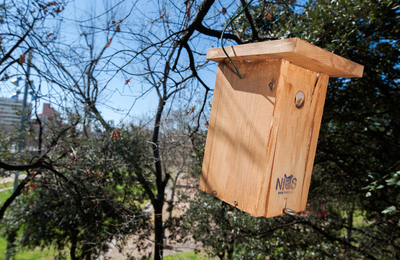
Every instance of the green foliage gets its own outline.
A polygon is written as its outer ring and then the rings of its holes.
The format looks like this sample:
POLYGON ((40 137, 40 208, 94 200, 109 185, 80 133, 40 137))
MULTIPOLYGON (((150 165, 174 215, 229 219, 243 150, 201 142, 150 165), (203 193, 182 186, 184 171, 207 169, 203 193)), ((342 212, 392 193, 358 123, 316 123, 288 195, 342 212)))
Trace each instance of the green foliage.
MULTIPOLYGON (((394 201, 400 201, 399 193, 400 195, 400 171, 398 171, 382 177, 382 179, 371 182, 371 184, 366 187, 367 192, 365 197, 372 197, 372 196, 380 198, 381 197, 387 196, 387 193, 391 194, 391 196, 395 196, 394 201)), ((399 213, 399 208, 398 202, 397 204, 391 205, 384 209, 381 213, 386 214, 394 214, 399 213)))
POLYGON ((110 139, 108 135, 99 138, 88 138, 76 128, 72 128, 60 139, 47 156, 54 159, 55 166, 54 170, 39 170, 37 177, 27 185, 24 194, 20 195, 14 203, 1 223, 3 236, 18 233, 20 229, 23 235, 16 237, 18 245, 29 250, 53 247, 58 252, 57 257, 64 258, 68 252, 63 249, 68 248, 72 259, 78 259, 84 256, 96 257, 108 251, 111 240, 115 239, 123 245, 125 235, 135 233, 139 230, 144 230, 148 223, 148 216, 142 216, 140 206, 146 198, 143 191, 137 184, 137 174, 140 170, 144 175, 145 162, 149 163, 149 150, 145 137, 146 133, 135 127, 131 126, 113 132, 110 139))
MULTIPOLYGON (((310 211, 302 216, 293 217, 289 216, 278 217, 269 219, 261 218, 255 218, 211 196, 201 194, 192 201, 190 209, 184 219, 188 234, 193 234, 193 238, 204 243, 210 256, 217 256, 221 259, 266 259, 269 257, 273 259, 304 259, 315 258, 319 259, 329 257, 337 257, 341 254, 337 243, 324 239, 324 230, 320 229, 319 232, 315 232, 314 228, 319 229, 319 225, 325 225, 325 229, 331 228, 334 229, 338 227, 336 223, 326 222, 321 215, 322 210, 310 211)), ((333 209, 329 209, 330 216, 330 220, 334 219, 340 221, 341 216, 333 209)), ((330 235, 335 235, 340 236, 340 229, 336 229, 335 233, 330 235)))

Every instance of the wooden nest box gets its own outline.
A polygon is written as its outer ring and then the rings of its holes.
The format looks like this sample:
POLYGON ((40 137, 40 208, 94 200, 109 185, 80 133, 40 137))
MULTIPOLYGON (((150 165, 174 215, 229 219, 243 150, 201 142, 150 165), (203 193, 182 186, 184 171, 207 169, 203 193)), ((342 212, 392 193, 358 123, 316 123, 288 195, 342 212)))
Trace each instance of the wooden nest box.
POLYGON ((221 48, 209 49, 206 58, 218 62, 218 66, 200 184, 200 189, 254 216, 272 217, 281 215, 285 212, 299 212, 305 210, 320 126, 329 77, 362 77, 363 66, 336 55, 297 38, 288 39, 227 47, 225 48, 230 57, 234 60, 242 76, 240 79, 221 48))

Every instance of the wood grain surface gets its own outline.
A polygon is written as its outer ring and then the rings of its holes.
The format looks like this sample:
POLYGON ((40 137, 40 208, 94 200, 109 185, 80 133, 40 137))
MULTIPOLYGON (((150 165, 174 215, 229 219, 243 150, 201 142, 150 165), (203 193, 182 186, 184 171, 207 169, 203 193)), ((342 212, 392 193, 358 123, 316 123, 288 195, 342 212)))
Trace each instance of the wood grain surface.
MULTIPOLYGON (((363 66, 325 50, 298 38, 288 38, 290 39, 276 40, 242 45, 230 46, 224 48, 228 54, 234 61, 243 60, 256 60, 279 59, 284 59, 301 67, 317 72, 324 73, 331 77, 361 77, 363 73, 363 66)), ((228 61, 228 59, 221 48, 214 48, 207 51, 207 59, 219 62, 224 61, 228 61)))

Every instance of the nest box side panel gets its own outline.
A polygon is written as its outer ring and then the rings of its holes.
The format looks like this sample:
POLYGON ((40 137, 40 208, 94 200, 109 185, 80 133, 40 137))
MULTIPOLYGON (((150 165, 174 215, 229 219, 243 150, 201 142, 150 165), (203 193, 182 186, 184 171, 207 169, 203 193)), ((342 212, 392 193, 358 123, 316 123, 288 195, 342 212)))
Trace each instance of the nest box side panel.
POLYGON ((276 98, 276 104, 273 128, 273 132, 276 133, 276 145, 272 163, 273 167, 271 175, 270 187, 265 217, 269 217, 278 216, 283 214, 283 209, 286 208, 299 212, 305 209, 305 203, 302 201, 307 199, 303 194, 304 186, 310 186, 303 183, 311 178, 307 173, 311 174, 312 168, 312 164, 308 162, 314 159, 316 142, 318 138, 318 133, 321 120, 314 117, 322 117, 323 102, 321 107, 321 99, 320 95, 326 91, 328 80, 328 76, 297 66, 287 61, 284 61, 281 70, 281 78, 277 89, 276 98))
POLYGON ((224 201, 254 216, 264 216, 265 208, 258 210, 260 200, 266 201, 270 177, 266 175, 268 164, 267 148, 270 141, 271 125, 275 103, 276 88, 270 88, 269 83, 278 81, 282 61, 278 60, 266 61, 242 62, 237 64, 244 78, 239 78, 230 64, 220 63, 218 67, 208 131, 200 184, 200 189, 215 196, 224 201))
POLYGON ((304 210, 306 207, 309 190, 313 168, 317 145, 320 129, 326 96, 329 79, 329 75, 321 74, 316 85, 315 90, 313 96, 313 102, 316 102, 315 106, 310 137, 310 141, 307 161, 306 165, 305 176, 302 184, 303 189, 301 197, 301 203, 300 208, 304 210))

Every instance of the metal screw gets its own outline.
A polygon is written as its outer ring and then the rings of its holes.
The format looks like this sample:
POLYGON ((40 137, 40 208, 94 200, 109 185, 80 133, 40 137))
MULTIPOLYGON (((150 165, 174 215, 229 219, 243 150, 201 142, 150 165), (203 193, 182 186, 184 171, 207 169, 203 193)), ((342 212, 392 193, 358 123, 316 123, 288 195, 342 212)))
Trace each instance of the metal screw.
POLYGON ((213 192, 214 196, 215 196, 217 192, 215 191, 217 190, 213 190, 213 192))
POLYGON ((295 99, 295 101, 294 102, 296 107, 299 108, 303 107, 303 106, 305 102, 305 96, 304 92, 300 91, 296 94, 295 99))
POLYGON ((238 203, 235 199, 234 204, 236 207, 238 204, 238 203))
POLYGON ((269 89, 270 87, 271 91, 274 86, 273 82, 270 82, 269 85, 269 89))

